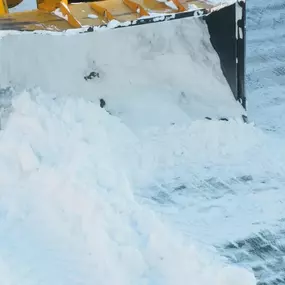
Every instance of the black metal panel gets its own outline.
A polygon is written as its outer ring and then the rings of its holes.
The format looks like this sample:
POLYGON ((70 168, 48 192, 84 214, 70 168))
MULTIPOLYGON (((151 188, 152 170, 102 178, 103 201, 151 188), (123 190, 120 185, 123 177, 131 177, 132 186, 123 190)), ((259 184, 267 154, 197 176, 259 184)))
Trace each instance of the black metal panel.
POLYGON ((238 31, 238 35, 237 56, 237 82, 238 86, 237 95, 238 100, 240 100, 245 109, 246 107, 246 103, 245 82, 245 68, 246 46, 246 4, 245 0, 240 0, 242 1, 238 1, 238 5, 237 9, 241 9, 241 19, 237 19, 238 31))
POLYGON ((246 17, 245 1, 239 1, 231 5, 204 17, 204 18, 207 23, 211 42, 213 46, 220 58, 222 71, 227 80, 236 99, 241 103, 244 108, 246 108, 245 79, 245 70, 244 66, 245 58, 245 15, 246 17))

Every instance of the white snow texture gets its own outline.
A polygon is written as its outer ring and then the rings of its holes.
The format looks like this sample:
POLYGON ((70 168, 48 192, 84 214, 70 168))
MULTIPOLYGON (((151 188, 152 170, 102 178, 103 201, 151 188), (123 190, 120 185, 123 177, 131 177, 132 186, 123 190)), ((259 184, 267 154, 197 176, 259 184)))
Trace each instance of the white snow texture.
MULTIPOLYGON (((0 95, 12 104, 1 116, 0 142, 0 285, 68 284, 101 285, 182 285, 186 284, 205 285, 252 285, 257 283, 250 270, 233 266, 197 241, 202 241, 207 244, 234 236, 236 232, 226 224, 234 220, 238 228, 243 228, 245 235, 251 224, 244 217, 255 218, 260 212, 246 203, 237 205, 234 212, 228 212, 229 220, 222 219, 219 211, 229 211, 226 205, 205 211, 205 200, 199 198, 193 203, 196 193, 172 197, 176 202, 172 205, 156 207, 151 201, 156 194, 154 186, 180 181, 191 184, 198 174, 200 180, 219 175, 223 180, 227 173, 236 176, 244 174, 245 169, 253 175, 261 175, 268 171, 284 171, 284 165, 278 162, 284 152, 268 157, 266 150, 279 145, 279 141, 272 140, 251 124, 245 125, 239 119, 244 112, 234 99, 219 66, 218 57, 210 45, 206 28, 198 19, 185 19, 156 25, 96 32, 83 35, 6 35, 0 41, 0 95), (204 120, 205 115, 216 119, 222 116, 233 117, 229 122, 204 120), (99 98, 105 98, 106 108, 100 108, 99 98), (187 233, 180 227, 179 223, 187 225, 187 233), (265 154, 254 161, 261 149, 265 154), (174 205, 181 198, 181 208, 174 205), (17 46, 22 53, 14 53, 17 46)), ((274 198, 258 196, 263 204, 274 198)), ((241 192, 239 197, 241 202, 246 194, 241 192)), ((226 194, 223 202, 231 203, 226 194)), ((167 195, 171 196, 171 185, 167 195)))

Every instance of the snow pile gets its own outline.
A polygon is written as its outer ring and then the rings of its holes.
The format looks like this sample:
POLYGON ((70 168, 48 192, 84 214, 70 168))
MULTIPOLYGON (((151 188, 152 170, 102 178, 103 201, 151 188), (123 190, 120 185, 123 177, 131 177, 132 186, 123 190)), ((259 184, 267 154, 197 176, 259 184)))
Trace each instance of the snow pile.
POLYGON ((8 280, 9 272, 13 272, 13 279, 21 280, 21 284, 123 284, 185 284, 194 283, 198 285, 246 285, 256 284, 253 275, 243 269, 229 267, 213 256, 208 254, 167 225, 160 216, 138 202, 135 195, 139 174, 145 175, 146 167, 139 167, 143 162, 143 147, 139 138, 117 117, 111 115, 95 103, 89 102, 81 98, 57 97, 34 90, 30 92, 24 92, 13 99, 13 110, 4 129, 0 133, 0 169, 1 173, 0 186, 0 256, 5 262, 0 268, 8 277, 0 283, 19 284, 8 280))

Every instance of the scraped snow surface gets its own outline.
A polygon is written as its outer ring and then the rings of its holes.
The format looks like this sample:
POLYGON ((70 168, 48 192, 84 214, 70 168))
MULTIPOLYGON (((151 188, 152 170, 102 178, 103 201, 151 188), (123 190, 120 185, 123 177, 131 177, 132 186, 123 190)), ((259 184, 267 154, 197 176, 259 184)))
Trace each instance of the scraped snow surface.
POLYGON ((213 243, 226 241, 246 235, 262 227, 264 221, 274 228, 276 220, 282 218, 284 195, 275 190, 285 173, 283 141, 271 137, 251 124, 245 125, 238 119, 243 112, 233 99, 218 66, 218 58, 203 39, 207 38, 202 26, 197 23, 190 28, 188 23, 181 20, 182 24, 169 31, 174 42, 165 42, 165 37, 153 38, 150 30, 138 30, 137 34, 125 34, 123 42, 130 41, 132 49, 128 49, 119 41, 105 49, 105 45, 115 34, 96 34, 99 45, 89 44, 95 40, 95 34, 81 36, 82 44, 77 37, 41 35, 5 36, 0 42, 0 65, 1 127, 0 138, 0 285, 90 284, 199 285, 251 285, 257 283, 249 270, 230 265, 210 247, 213 243), (229 122, 203 119, 206 115, 216 117, 234 115, 229 122), (197 43, 187 43, 185 33, 196 33, 197 43), (272 176, 272 190, 265 192, 263 182, 272 176), (13 47, 18 45, 27 56, 15 56, 13 47), (103 96, 107 102, 105 108, 100 108, 99 100, 103 96), (45 47, 57 52, 46 55, 42 52, 45 47), (275 212, 268 215, 271 203, 275 203, 275 212), (251 187, 261 187, 253 195, 251 187))

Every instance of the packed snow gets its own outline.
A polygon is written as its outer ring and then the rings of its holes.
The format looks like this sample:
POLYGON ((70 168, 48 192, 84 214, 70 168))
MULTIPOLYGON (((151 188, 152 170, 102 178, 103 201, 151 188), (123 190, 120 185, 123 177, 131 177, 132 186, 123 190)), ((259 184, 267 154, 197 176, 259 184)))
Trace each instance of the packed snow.
POLYGON ((135 284, 188 284, 190 279, 197 284, 217 284, 221 285, 234 284, 255 284, 253 275, 243 269, 230 267, 223 261, 204 250, 174 229, 156 213, 139 202, 137 198, 138 186, 144 184, 156 175, 156 165, 154 153, 148 151, 148 145, 136 135, 117 116, 112 116, 97 104, 89 102, 81 98, 63 98, 33 90, 29 92, 24 91, 12 100, 13 110, 1 135, 0 145, 1 163, 1 238, 0 255, 4 261, 4 268, 12 271, 14 280, 21 280, 21 284, 135 284))
POLYGON ((1 54, 6 54, 1 59, 1 68, 6 71, 2 73, 1 82, 3 87, 12 85, 18 90, 22 90, 28 87, 40 86, 43 92, 76 96, 81 95, 88 99, 97 101, 102 97, 106 99, 108 109, 117 113, 123 113, 125 118, 139 124, 158 124, 152 120, 160 119, 162 125, 180 121, 186 123, 190 120, 208 117, 215 118, 227 117, 240 118, 245 113, 242 107, 235 100, 220 67, 219 59, 210 42, 207 26, 197 18, 188 18, 174 21, 159 22, 154 25, 143 25, 129 29, 120 29, 104 31, 98 30, 92 33, 76 35, 48 35, 24 33, 20 37, 16 35, 7 35, 2 38, 0 48, 1 54), (15 58, 13 48, 13 46, 21 45, 22 54, 28 54, 33 50, 33 57, 24 56, 15 58), (156 111, 156 117, 144 118, 149 107, 156 111), (134 105, 126 113, 124 103, 133 100, 134 105), (47 45, 51 52, 46 56, 41 52, 47 45), (109 45, 114 41, 116 45, 109 45), (94 41, 101 44, 94 45, 94 41), (168 108, 172 108, 171 114, 168 108))

